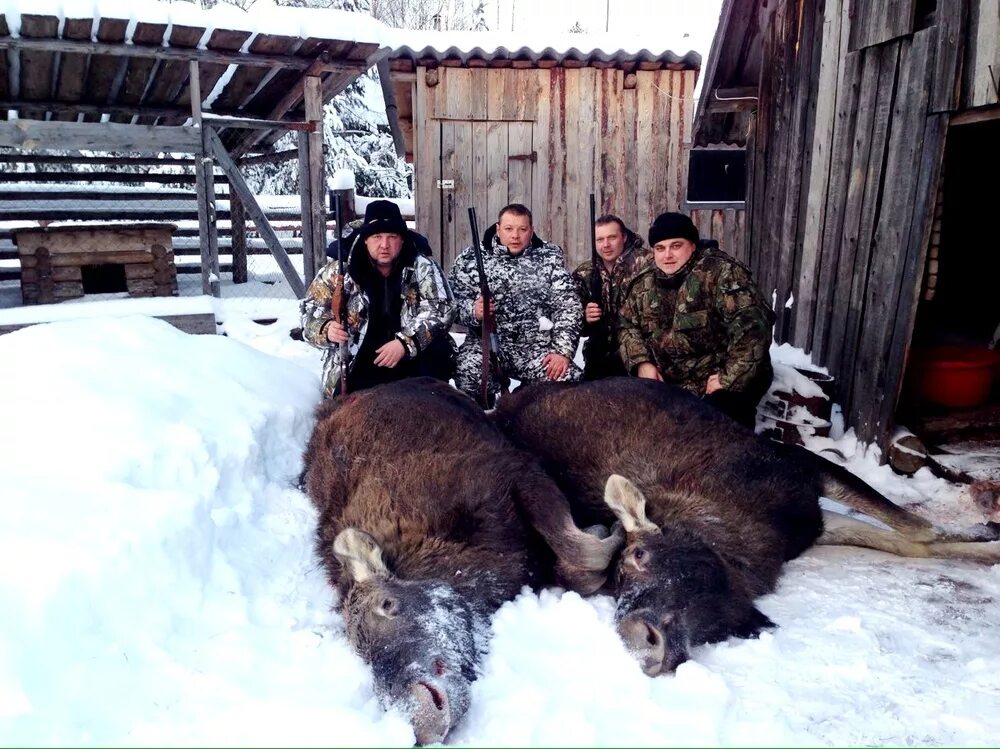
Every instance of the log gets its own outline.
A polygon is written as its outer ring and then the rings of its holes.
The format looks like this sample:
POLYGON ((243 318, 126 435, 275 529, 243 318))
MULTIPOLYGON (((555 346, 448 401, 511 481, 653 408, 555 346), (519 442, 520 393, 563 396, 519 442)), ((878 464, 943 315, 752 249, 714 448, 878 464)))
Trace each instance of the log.
POLYGON ((888 451, 888 461, 892 470, 898 474, 910 476, 927 464, 928 456, 927 448, 917 436, 905 429, 898 428, 891 439, 888 451))

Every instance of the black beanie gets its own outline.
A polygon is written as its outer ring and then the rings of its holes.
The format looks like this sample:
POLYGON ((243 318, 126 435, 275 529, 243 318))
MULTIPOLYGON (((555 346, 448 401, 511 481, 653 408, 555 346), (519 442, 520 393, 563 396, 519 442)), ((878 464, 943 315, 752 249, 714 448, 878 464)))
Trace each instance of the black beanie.
POLYGON ((408 235, 408 228, 402 217, 398 206, 393 202, 386 200, 375 200, 367 205, 364 221, 358 229, 358 233, 362 240, 379 233, 395 233, 404 238, 408 235))
POLYGON ((658 216, 654 221, 649 230, 648 237, 650 247, 663 240, 678 238, 687 239, 696 245, 699 241, 700 237, 697 229, 689 217, 683 214, 674 212, 666 212, 658 216))

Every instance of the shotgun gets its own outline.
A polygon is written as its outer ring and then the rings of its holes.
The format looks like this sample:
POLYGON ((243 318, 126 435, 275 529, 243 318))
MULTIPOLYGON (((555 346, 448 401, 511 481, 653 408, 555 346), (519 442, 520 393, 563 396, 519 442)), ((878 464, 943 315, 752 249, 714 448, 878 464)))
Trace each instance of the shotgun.
POLYGON ((489 385, 491 369, 501 384, 503 379, 498 357, 499 341, 496 335, 494 314, 491 308, 491 294, 484 266, 482 250, 475 208, 471 206, 468 210, 472 240, 472 245, 475 254, 479 279, 480 293, 483 303, 482 337, 481 342, 482 357, 480 403, 485 410, 493 407, 489 393, 489 385))
POLYGON ((592 192, 589 199, 590 215, 590 232, 592 248, 591 256, 592 264, 590 279, 590 292, 591 300, 602 308, 602 313, 607 312, 603 307, 602 281, 600 267, 602 261, 597 251, 596 234, 596 213, 595 196, 592 192))
MULTIPOLYGON (((347 298, 344 292, 344 252, 342 228, 341 199, 339 194, 332 192, 331 197, 335 219, 337 240, 338 272, 333 284, 333 292, 331 304, 331 312, 333 319, 347 330, 347 298)), ((348 391, 347 374, 348 369, 349 349, 348 342, 339 344, 340 362, 340 389, 341 395, 347 395, 348 391)))

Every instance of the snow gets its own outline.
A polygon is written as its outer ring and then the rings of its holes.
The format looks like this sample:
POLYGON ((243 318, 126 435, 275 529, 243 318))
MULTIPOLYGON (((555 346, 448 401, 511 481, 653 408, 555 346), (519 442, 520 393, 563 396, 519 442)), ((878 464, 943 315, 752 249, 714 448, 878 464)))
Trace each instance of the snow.
MULTIPOLYGON (((406 745, 414 737, 401 713, 381 710, 373 696, 370 670, 353 654, 312 547, 316 514, 295 485, 319 390, 319 352, 287 337, 292 315, 269 327, 230 319, 226 336, 186 336, 163 322, 137 316, 56 321, 0 336, 0 389, 8 395, 0 425, 0 484, 4 508, 0 537, 0 732, 4 745, 406 745)), ((777 591, 758 604, 780 627, 758 639, 700 647, 675 675, 649 680, 625 651, 614 631, 609 597, 583 598, 557 589, 523 593, 493 616, 491 643, 465 719, 448 740, 456 745, 987 745, 1000 736, 1000 656, 994 632, 1000 613, 1000 568, 948 561, 904 560, 853 548, 819 548, 790 563, 777 591)), ((852 469, 897 500, 947 521, 966 522, 960 490, 922 470, 912 479, 898 478, 850 434, 834 443, 852 469)))

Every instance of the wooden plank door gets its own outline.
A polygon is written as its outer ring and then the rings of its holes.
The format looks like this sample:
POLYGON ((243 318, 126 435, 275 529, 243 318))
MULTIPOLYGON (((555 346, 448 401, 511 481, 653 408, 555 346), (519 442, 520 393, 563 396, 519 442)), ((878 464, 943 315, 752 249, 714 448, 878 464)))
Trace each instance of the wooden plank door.
POLYGON ((498 211, 507 204, 517 202, 530 206, 535 165, 537 161, 532 145, 533 123, 520 121, 485 121, 441 120, 439 167, 436 187, 440 203, 441 227, 429 227, 431 243, 443 268, 448 272, 456 257, 471 241, 467 208, 475 206, 481 235, 495 221, 498 211))

